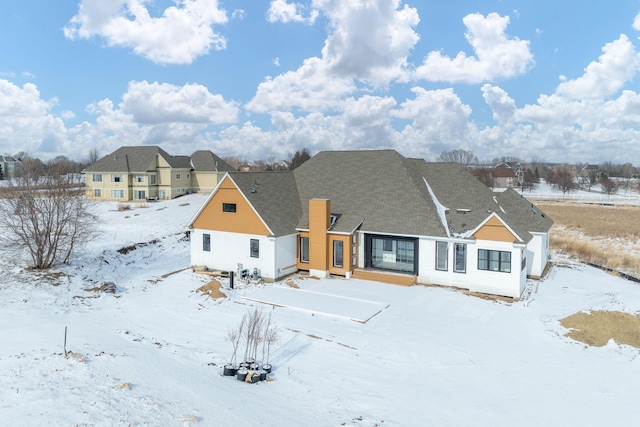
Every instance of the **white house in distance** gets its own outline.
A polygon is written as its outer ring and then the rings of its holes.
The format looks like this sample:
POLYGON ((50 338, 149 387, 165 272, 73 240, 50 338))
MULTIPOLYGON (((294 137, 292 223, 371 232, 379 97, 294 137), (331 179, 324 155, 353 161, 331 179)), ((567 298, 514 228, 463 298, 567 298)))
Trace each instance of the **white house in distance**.
POLYGON ((417 283, 452 286, 479 292, 519 298, 525 288, 527 276, 540 277, 547 264, 551 219, 511 188, 495 193, 455 163, 428 163, 421 159, 406 158, 392 150, 321 152, 292 172, 230 172, 223 177, 189 223, 191 231, 191 263, 212 269, 235 271, 239 264, 248 269, 257 268, 265 280, 277 280, 300 269, 314 276, 340 275, 409 285, 417 283))

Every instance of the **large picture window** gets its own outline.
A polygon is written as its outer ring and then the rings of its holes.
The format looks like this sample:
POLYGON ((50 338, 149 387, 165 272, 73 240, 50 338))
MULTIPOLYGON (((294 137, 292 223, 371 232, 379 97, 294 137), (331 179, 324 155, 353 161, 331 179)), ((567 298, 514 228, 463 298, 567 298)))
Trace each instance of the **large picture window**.
POLYGON ((466 272, 466 244, 456 243, 455 246, 455 262, 454 271, 457 272, 462 273, 466 272))
POLYGON ((448 268, 448 243, 439 241, 436 244, 436 269, 439 270, 446 271, 448 268))
POLYGON ((205 251, 209 252, 210 250, 210 242, 211 244, 210 238, 210 234, 206 233, 204 234, 203 235, 203 251, 205 251))
POLYGON ((373 235, 366 234, 365 237, 365 267, 370 268, 413 274, 418 274, 418 240, 414 238, 373 235))
POLYGON ((111 190, 111 197, 114 198, 124 198, 124 190, 111 190))
POLYGON ((255 239, 250 239, 250 256, 253 258, 259 258, 259 240, 255 239))
POLYGON ((333 243, 333 266, 336 267, 343 267, 343 241, 339 240, 334 240, 333 243))
POLYGON ((300 262, 304 263, 308 263, 309 261, 309 238, 307 237, 301 237, 300 240, 300 262))
POLYGON ((511 252, 503 251, 479 249, 478 252, 478 269, 483 270, 500 272, 511 273, 511 252))

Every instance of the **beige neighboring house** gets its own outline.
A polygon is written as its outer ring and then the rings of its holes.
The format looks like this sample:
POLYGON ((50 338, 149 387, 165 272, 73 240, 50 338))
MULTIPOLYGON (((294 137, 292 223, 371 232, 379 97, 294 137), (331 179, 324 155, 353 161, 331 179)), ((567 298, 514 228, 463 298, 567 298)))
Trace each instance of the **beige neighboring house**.
POLYGON ((85 174, 88 198, 96 200, 106 200, 125 201, 169 199, 193 192, 210 192, 224 173, 235 170, 211 151, 205 150, 196 151, 192 156, 172 156, 158 146, 124 146, 87 167, 83 172, 85 174))

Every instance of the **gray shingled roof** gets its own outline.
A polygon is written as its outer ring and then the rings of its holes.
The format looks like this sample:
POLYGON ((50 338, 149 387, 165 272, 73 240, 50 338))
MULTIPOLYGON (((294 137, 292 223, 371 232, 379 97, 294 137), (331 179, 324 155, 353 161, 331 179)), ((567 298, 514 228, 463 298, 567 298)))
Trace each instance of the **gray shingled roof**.
POLYGON ((298 227, 304 229, 308 228, 308 200, 314 198, 326 198, 331 200, 331 213, 341 214, 333 229, 337 231, 350 232, 362 223, 361 230, 366 231, 394 234, 444 236, 446 232, 439 218, 433 201, 410 173, 405 162, 406 159, 394 150, 378 150, 374 151, 347 151, 321 152, 294 170, 303 211, 298 227))
POLYGON ((301 204, 292 172, 232 172, 228 174, 251 204, 266 223, 276 237, 296 233, 295 226, 302 213, 301 204))
POLYGON ((103 157, 96 162, 85 169, 86 172, 121 172, 125 173, 144 172, 150 171, 156 169, 153 167, 157 154, 161 155, 173 168, 190 168, 189 159, 187 156, 172 156, 158 146, 123 146, 112 153, 103 157))
POLYGON ((209 150, 200 150, 193 153, 191 157, 191 164, 195 172, 201 171, 222 172, 228 172, 235 171, 235 169, 225 161, 209 150))
POLYGON ((444 216, 451 235, 463 235, 477 228, 494 212, 527 243, 531 238, 530 232, 547 232, 553 223, 549 218, 513 190, 495 193, 467 171, 456 163, 428 163, 421 159, 407 159, 392 149, 371 151, 350 151, 320 152, 292 172, 231 172, 231 177, 276 236, 291 234, 297 229, 308 229, 308 201, 313 198, 331 199, 331 213, 340 215, 332 230, 339 232, 351 232, 360 225, 363 231, 404 235, 444 237, 448 235, 433 198, 449 210, 444 216))

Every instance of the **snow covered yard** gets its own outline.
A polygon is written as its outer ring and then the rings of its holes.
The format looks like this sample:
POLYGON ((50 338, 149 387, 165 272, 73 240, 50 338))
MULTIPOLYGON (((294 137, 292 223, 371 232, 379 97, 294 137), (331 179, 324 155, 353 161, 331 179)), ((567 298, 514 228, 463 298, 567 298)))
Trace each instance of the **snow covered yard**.
POLYGON ((98 204, 104 234, 70 265, 42 274, 21 269, 15 255, 0 247, 0 425, 181 425, 290 426, 305 425, 356 426, 485 425, 489 426, 608 425, 636 424, 640 349, 611 342, 603 347, 590 347, 566 337, 560 319, 582 310, 613 310, 634 313, 640 310, 640 285, 619 279, 596 269, 559 259, 544 281, 531 281, 526 300, 510 303, 476 297, 449 289, 419 286, 404 287, 340 278, 318 280, 293 278, 301 292, 286 291, 287 305, 305 305, 313 293, 382 304, 381 310, 364 324, 327 311, 336 310, 336 301, 330 298, 307 310, 261 304, 250 299, 270 294, 269 288, 287 284, 239 285, 234 290, 222 289, 228 298, 211 299, 196 291, 211 278, 193 273, 189 267, 189 247, 182 228, 205 198, 199 194, 154 204, 119 212, 115 203, 98 204), (280 328, 281 342, 272 351, 273 381, 249 385, 220 375, 231 354, 231 344, 224 340, 228 329, 257 304, 269 310, 280 328), (111 281, 119 287, 115 295, 85 291, 111 281), (68 327, 67 350, 73 353, 64 358, 64 327, 68 327))

